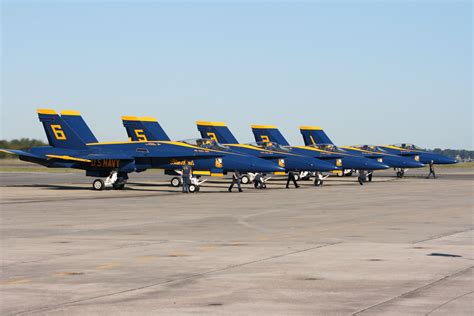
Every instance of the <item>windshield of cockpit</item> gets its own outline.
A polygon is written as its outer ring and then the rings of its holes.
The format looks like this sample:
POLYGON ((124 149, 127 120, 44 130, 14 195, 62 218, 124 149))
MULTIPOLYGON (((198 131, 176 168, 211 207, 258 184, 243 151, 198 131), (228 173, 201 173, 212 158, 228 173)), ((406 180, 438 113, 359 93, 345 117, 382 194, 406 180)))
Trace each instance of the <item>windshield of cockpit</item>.
POLYGON ((224 151, 229 150, 229 148, 219 143, 213 139, 199 138, 197 139, 192 139, 182 140, 181 142, 200 147, 200 148, 218 150, 224 151))
POLYGON ((369 145, 365 144, 366 145, 359 145, 351 146, 362 150, 369 151, 379 151, 379 148, 377 146, 373 145, 369 145))
POLYGON ((411 150, 423 150, 423 149, 413 144, 409 143, 399 143, 401 144, 397 144, 393 145, 404 149, 411 150))
POLYGON ((271 142, 258 142, 254 143, 248 144, 257 147, 259 147, 266 150, 269 150, 281 152, 289 152, 290 150, 277 143, 271 142))
POLYGON ((321 150, 334 152, 339 151, 341 150, 336 146, 332 144, 313 144, 308 146, 313 147, 321 150))

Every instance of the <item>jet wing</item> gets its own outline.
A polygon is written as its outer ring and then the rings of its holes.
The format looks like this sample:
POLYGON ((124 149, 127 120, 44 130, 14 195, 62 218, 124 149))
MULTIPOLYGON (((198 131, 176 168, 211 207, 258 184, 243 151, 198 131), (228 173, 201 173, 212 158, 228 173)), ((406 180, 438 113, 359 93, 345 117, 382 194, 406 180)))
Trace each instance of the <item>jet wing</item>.
POLYGON ((32 154, 32 153, 21 150, 7 149, 0 149, 0 152, 2 152, 15 155, 28 157, 41 159, 45 159, 45 157, 43 157, 36 155, 32 154))

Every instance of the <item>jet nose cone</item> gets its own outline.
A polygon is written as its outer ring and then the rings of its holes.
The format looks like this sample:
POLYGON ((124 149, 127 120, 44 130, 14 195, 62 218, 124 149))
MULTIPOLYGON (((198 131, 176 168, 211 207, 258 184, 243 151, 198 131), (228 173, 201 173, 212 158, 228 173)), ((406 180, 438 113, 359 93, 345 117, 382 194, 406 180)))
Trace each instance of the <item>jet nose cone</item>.
POLYGON ((443 157, 444 164, 454 164, 459 162, 455 159, 450 157, 443 157))
POLYGON ((416 161, 404 161, 403 163, 403 167, 406 168, 417 168, 424 167, 424 164, 420 162, 416 161))
POLYGON ((378 170, 387 169, 391 167, 383 163, 376 161, 368 160, 365 164, 367 170, 378 170))

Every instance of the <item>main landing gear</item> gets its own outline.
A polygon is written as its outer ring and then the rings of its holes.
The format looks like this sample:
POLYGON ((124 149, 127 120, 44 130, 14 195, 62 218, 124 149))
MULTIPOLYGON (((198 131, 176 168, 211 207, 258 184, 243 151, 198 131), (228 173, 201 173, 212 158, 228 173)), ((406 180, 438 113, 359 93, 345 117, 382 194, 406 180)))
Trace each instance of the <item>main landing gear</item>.
POLYGON ((265 177, 265 174, 259 173, 247 173, 240 176, 240 183, 243 184, 248 184, 253 183, 255 188, 258 189, 266 189, 266 181, 267 181, 272 177, 265 177))
POLYGON ((393 169, 397 172, 396 173, 397 178, 403 178, 405 174, 405 172, 406 170, 402 168, 395 168, 393 169))
POLYGON ((314 184, 316 186, 322 186, 324 183, 324 179, 325 179, 330 176, 329 175, 323 176, 324 175, 320 172, 317 172, 315 177, 314 184))
POLYGON ((115 190, 123 190, 127 181, 128 177, 129 176, 125 173, 120 173, 116 171, 112 171, 109 176, 105 179, 105 181, 101 179, 95 179, 92 184, 92 188, 95 190, 103 190, 108 188, 112 188, 115 190))

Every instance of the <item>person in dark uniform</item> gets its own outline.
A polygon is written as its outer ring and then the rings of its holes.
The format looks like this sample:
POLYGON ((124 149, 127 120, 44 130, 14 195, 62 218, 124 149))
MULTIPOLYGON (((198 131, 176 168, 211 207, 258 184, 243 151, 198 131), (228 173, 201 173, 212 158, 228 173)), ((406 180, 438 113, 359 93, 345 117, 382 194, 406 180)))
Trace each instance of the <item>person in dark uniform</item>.
POLYGON ((366 174, 365 170, 359 170, 359 172, 358 181, 360 185, 363 185, 366 180, 366 174))
POLYGON ((255 176, 254 183, 254 187, 257 189, 265 189, 266 187, 266 185, 264 181, 263 174, 259 173, 255 176))
POLYGON ((235 184, 237 184, 238 190, 238 192, 242 192, 240 180, 240 175, 238 171, 235 171, 232 177, 232 182, 228 190, 230 192, 232 192, 232 189, 235 184))
POLYGON ((373 170, 370 170, 368 173, 367 177, 369 182, 372 182, 373 172, 373 170))
POLYGON ((189 193, 189 187, 191 183, 191 167, 187 165, 184 165, 182 171, 182 192, 185 193, 189 193))
POLYGON ((432 174, 435 180, 436 178, 434 167, 434 162, 432 159, 429 164, 429 170, 430 170, 428 175, 427 178, 428 180, 432 174))
POLYGON ((295 178, 294 172, 291 172, 291 170, 288 174, 288 178, 287 180, 286 187, 288 190, 290 182, 291 181, 293 181, 295 188, 299 188, 299 184, 298 186, 296 179, 295 178))

